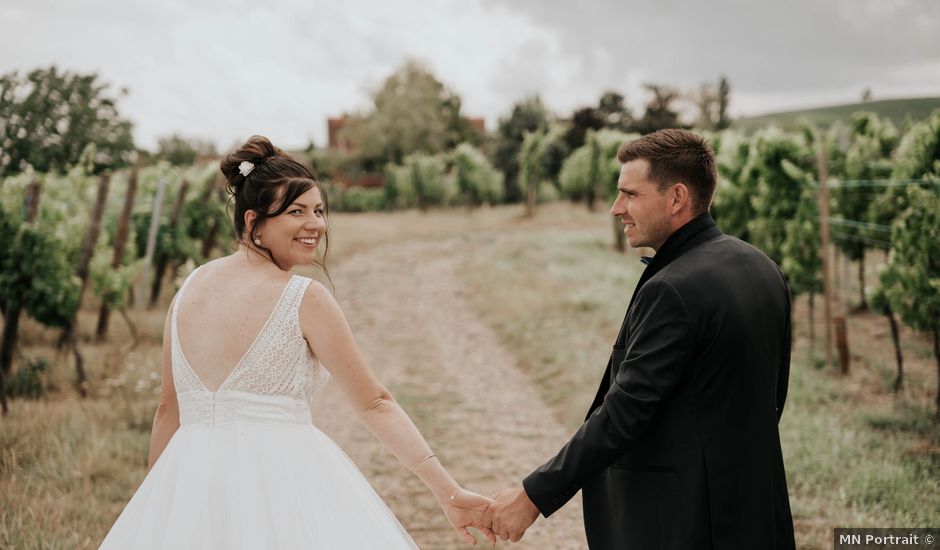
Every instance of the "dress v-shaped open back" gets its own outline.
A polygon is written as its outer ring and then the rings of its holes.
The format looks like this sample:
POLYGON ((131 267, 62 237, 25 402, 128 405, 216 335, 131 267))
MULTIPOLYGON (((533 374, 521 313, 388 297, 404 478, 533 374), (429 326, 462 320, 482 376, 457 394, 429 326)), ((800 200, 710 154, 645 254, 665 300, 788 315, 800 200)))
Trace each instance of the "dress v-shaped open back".
POLYGON ((171 313, 172 374, 179 405, 180 426, 102 543, 101 549, 231 550, 284 549, 382 549, 417 548, 409 536, 348 457, 312 423, 310 408, 316 390, 329 378, 325 370, 313 357, 302 334, 298 316, 300 304, 310 279, 293 274, 258 335, 217 389, 211 392, 188 363, 178 339, 177 311, 186 286, 198 267, 181 285, 171 313))
MULTIPOLYGON (((259 331, 249 346, 234 365, 227 373, 219 387, 214 390, 209 389, 205 382, 193 368, 182 347, 179 337, 178 324, 179 326, 178 315, 179 304, 183 296, 183 289, 190 279, 188 278, 179 292, 173 307, 171 323, 172 337, 172 342, 179 354, 179 362, 184 370, 188 369, 199 383, 200 387, 211 393, 215 393, 222 389, 244 362, 258 342, 263 337, 272 321, 279 312, 285 299, 297 287, 293 284, 295 279, 300 277, 293 274, 279 295, 273 308, 259 331)), ((304 283, 300 291, 301 297, 306 287, 304 283)), ((316 370, 317 366, 315 363, 312 367, 316 370)), ((200 269, 196 268, 193 274, 200 269)))

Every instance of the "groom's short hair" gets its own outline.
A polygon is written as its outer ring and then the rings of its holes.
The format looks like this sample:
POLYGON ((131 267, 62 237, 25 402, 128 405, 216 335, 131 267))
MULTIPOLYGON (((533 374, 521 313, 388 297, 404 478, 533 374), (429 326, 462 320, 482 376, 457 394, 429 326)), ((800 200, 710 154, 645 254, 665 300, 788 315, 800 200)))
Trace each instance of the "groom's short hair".
POLYGON ((716 165, 713 151, 704 138, 686 130, 676 129, 664 129, 644 136, 638 139, 624 143, 618 150, 618 160, 622 163, 640 159, 647 160, 649 164, 648 179, 657 184, 660 192, 664 192, 671 185, 682 182, 689 188, 693 198, 693 209, 696 214, 704 213, 709 210, 717 182, 716 165))

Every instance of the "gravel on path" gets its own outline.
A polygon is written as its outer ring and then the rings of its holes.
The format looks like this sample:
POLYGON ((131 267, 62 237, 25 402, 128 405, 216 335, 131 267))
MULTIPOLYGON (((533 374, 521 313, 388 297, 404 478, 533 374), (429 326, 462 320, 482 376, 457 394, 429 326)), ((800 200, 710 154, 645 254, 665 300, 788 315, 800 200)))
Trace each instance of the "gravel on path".
MULTIPOLYGON (((397 245, 376 247, 348 259, 330 271, 336 286, 336 296, 372 369, 416 422, 442 462, 464 487, 486 494, 521 484, 522 478, 557 452, 569 436, 495 333, 474 312, 466 300, 458 275, 466 248, 460 238, 431 242, 411 241, 397 245)), ((450 549, 467 547, 450 528, 430 493, 358 422, 338 387, 331 384, 319 395, 314 407, 315 422, 352 458, 422 549, 450 549)), ((584 538, 580 495, 550 518, 539 518, 520 543, 499 542, 498 547, 544 550, 588 548, 584 538)))

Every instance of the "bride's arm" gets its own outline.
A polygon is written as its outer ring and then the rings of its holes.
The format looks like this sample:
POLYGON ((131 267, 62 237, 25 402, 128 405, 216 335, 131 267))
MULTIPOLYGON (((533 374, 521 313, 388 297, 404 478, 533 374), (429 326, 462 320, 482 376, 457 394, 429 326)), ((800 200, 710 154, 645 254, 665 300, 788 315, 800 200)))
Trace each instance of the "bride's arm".
POLYGON ((312 282, 308 287, 301 306, 300 319, 302 331, 312 351, 319 358, 350 401, 357 414, 367 427, 401 462, 418 476, 432 492, 454 527, 467 538, 465 526, 471 524, 481 529, 490 538, 492 533, 482 525, 482 513, 488 506, 489 500, 473 493, 463 490, 432 453, 428 444, 413 422, 369 368, 358 347, 341 309, 327 289, 317 282, 312 282))
POLYGON ((162 375, 160 397, 154 417, 151 435, 148 465, 148 472, 162 453, 171 437, 179 427, 179 408, 172 375, 171 342, 172 335, 170 322, 173 305, 171 302, 165 322, 163 334, 162 375))

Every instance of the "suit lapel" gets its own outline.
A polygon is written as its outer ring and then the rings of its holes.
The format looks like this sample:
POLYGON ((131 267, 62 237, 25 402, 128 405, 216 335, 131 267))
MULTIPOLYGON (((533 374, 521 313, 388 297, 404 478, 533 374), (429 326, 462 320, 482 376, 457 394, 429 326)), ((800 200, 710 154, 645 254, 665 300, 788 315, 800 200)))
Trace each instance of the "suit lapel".
POLYGON ((635 299, 643 285, 657 273, 687 250, 693 248, 700 243, 721 234, 713 219, 708 212, 695 218, 677 230, 669 237, 644 270, 633 292, 604 374, 592 403, 585 418, 585 421, 602 402, 607 392, 613 383, 620 365, 624 359, 626 354, 625 345, 628 338, 628 325, 627 321, 635 299))

